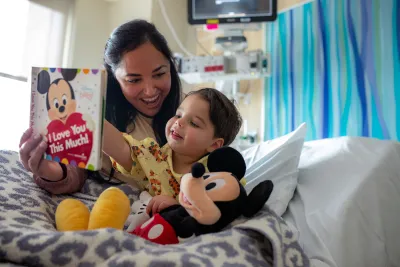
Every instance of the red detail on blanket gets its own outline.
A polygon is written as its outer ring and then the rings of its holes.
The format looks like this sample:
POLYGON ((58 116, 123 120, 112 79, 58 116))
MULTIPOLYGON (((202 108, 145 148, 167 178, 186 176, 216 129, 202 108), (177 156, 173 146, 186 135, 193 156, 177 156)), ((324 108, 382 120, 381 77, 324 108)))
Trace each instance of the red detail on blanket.
POLYGON ((172 244, 178 244, 179 242, 174 229, 172 227, 167 221, 158 214, 156 214, 151 218, 147 221, 141 225, 137 227, 132 231, 130 233, 141 237, 152 242, 163 245, 172 244))

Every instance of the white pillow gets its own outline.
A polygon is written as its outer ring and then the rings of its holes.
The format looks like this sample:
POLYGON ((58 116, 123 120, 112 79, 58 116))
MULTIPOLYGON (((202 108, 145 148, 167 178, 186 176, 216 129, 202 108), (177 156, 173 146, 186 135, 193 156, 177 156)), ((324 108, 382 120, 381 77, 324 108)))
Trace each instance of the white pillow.
POLYGON ((298 179, 298 165, 306 133, 306 124, 302 123, 295 131, 278 138, 264 142, 258 145, 252 147, 241 152, 246 162, 247 169, 245 177, 247 182, 245 188, 248 194, 258 184, 265 180, 271 180, 274 185, 274 189, 267 203, 268 207, 275 212, 278 216, 282 216, 286 210, 296 188, 298 179))

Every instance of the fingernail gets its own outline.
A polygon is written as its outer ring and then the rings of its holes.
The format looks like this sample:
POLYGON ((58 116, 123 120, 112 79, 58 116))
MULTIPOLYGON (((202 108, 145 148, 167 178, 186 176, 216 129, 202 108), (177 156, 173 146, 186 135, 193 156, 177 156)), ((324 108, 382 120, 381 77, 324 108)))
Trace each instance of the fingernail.
POLYGON ((44 135, 43 137, 43 142, 47 143, 48 141, 48 140, 44 135))
POLYGON ((47 146, 47 143, 43 141, 40 143, 41 148, 42 147, 43 148, 47 146))
POLYGON ((35 134, 34 139, 38 140, 39 139, 41 138, 41 135, 39 134, 35 134))

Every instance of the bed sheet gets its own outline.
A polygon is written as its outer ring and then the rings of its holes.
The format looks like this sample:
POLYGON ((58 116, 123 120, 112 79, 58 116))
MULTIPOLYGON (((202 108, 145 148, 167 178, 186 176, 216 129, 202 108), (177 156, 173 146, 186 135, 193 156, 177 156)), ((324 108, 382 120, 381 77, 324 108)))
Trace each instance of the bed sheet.
POLYGON ((358 137, 342 137, 340 138, 318 140, 305 143, 300 160, 298 185, 294 197, 290 203, 287 212, 282 216, 286 221, 294 225, 299 232, 299 242, 315 266, 352 267, 400 266, 400 146, 398 142, 358 137))
MULTIPOLYGON (((54 214, 57 206, 64 198, 73 197, 82 201, 91 209, 98 196, 108 186, 91 180, 87 180, 81 192, 71 195, 64 195, 54 196, 37 187, 30 174, 25 171, 18 159, 17 153, 13 152, 0 151, 0 264, 5 262, 9 266, 78 266, 82 267, 99 266, 208 266, 238 267, 251 266, 302 266, 306 267, 310 266, 307 258, 297 241, 297 237, 279 216, 265 208, 254 217, 248 220, 239 219, 226 229, 218 233, 205 235, 191 239, 181 244, 165 246, 155 244, 143 239, 119 230, 109 228, 89 231, 59 232, 55 231, 54 214)), ((139 191, 127 185, 119 185, 120 189, 124 191, 132 201, 137 199, 139 191)))

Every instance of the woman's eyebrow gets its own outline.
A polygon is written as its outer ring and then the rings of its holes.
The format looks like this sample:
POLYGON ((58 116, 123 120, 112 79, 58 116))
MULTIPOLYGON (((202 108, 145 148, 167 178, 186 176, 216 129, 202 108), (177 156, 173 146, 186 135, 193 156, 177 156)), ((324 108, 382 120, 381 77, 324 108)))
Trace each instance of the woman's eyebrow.
MULTIPOLYGON (((126 76, 131 77, 139 77, 143 75, 139 74, 133 73, 130 73, 126 74, 126 76)), ((167 67, 167 65, 162 65, 158 67, 151 72, 154 73, 160 70, 165 67, 167 67)))
POLYGON ((125 75, 128 77, 139 77, 142 75, 140 74, 133 73, 129 73, 125 75))
POLYGON ((167 65, 162 65, 158 67, 152 71, 153 73, 156 72, 165 67, 167 67, 167 65))

